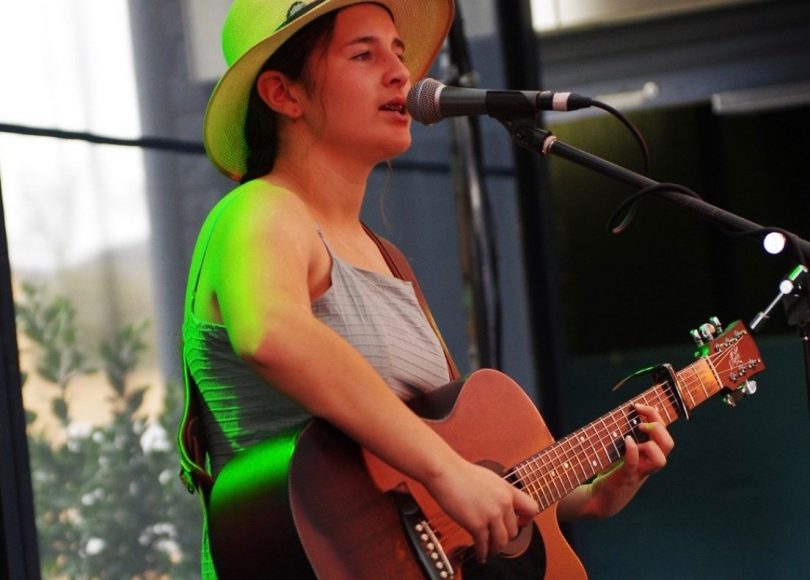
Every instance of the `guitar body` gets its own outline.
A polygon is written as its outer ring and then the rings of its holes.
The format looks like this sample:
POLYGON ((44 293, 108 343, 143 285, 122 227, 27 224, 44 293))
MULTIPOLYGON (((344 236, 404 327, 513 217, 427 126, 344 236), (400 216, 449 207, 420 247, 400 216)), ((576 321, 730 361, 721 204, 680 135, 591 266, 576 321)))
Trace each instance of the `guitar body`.
MULTIPOLYGON (((413 498, 428 522, 443 514, 422 487, 360 448, 324 421, 313 420, 301 431, 254 446, 231 460, 220 474, 210 496, 209 527, 214 562, 221 578, 304 578, 351 579, 376 578, 421 579, 429 577, 403 521, 401 510, 394 496, 413 498)), ((413 406, 426 422, 466 459, 498 469, 511 466, 554 442, 534 404, 512 380, 497 371, 481 370, 462 383, 453 383, 420 398, 413 406)), ((495 558, 495 565, 529 572, 530 576, 507 577, 586 578, 584 568, 560 532, 554 505, 535 517, 535 533, 523 532, 510 558, 495 558)), ((440 541, 456 573, 455 578, 488 578, 487 567, 460 563, 461 552, 472 544, 471 538, 451 521, 454 531, 440 541)))

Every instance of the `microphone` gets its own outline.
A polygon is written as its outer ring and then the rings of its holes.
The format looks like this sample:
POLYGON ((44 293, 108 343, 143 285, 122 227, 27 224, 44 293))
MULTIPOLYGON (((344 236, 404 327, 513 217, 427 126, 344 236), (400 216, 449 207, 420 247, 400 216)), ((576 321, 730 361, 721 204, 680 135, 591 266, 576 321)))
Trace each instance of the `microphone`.
POLYGON ((478 115, 486 114, 496 118, 506 116, 515 117, 519 116, 532 117, 540 111, 570 111, 592 106, 593 102, 590 98, 568 92, 499 90, 493 90, 451 87, 431 78, 426 78, 413 85, 407 97, 406 108, 415 121, 427 125, 431 125, 447 117, 478 115))

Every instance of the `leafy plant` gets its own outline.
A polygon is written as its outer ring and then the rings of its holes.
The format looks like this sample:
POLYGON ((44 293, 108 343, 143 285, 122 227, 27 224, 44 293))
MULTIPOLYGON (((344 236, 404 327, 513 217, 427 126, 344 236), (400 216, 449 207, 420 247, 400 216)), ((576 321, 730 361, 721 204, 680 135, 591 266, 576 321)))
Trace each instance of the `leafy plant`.
POLYGON ((16 304, 18 327, 36 346, 35 371, 26 373, 26 380, 34 374, 58 387, 49 407, 65 439, 61 446, 31 428, 37 415, 28 411, 30 453, 42 572, 45 577, 119 578, 200 577, 198 560, 200 516, 196 498, 189 495, 178 481, 178 460, 172 436, 181 411, 182 388, 178 385, 168 385, 162 412, 149 422, 140 412, 150 385, 129 386, 128 381, 147 347, 144 336, 148 323, 128 324, 93 349, 84 343, 76 321, 76 308, 64 297, 49 298, 43 289, 24 283, 21 300, 16 304), (104 425, 82 430, 71 419, 71 406, 67 394, 68 386, 81 376, 96 372, 96 367, 103 371, 113 394, 97 403, 109 407, 113 418, 104 425))

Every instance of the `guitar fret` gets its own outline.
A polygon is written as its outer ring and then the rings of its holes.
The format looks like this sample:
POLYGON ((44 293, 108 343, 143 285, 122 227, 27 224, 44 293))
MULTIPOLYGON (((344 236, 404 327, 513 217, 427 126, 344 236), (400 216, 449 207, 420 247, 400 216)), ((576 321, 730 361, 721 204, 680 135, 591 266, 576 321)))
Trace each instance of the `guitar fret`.
POLYGON ((628 434, 634 441, 639 442, 635 429, 639 425, 640 421, 635 411, 632 407, 628 410, 622 410, 624 419, 628 427, 628 434))
POLYGON ((599 471, 602 465, 602 461, 599 446, 601 443, 601 436, 598 435, 598 432, 595 432, 596 440, 595 442, 591 442, 591 455, 587 459, 588 474, 591 476, 599 471))
MULTIPOLYGON (((549 472, 547 476, 550 482, 553 487, 549 487, 549 491, 551 492, 551 499, 552 503, 556 502, 561 497, 561 493, 558 487, 560 476, 560 471, 556 455, 555 457, 550 457, 552 469, 549 472)), ((549 451, 555 451, 555 456, 556 454, 556 446, 549 451)))
POLYGON ((557 502, 583 482, 612 464, 623 456, 626 445, 625 440, 628 435, 637 442, 644 438, 637 429, 643 420, 633 406, 637 401, 656 408, 667 425, 682 417, 681 400, 690 410, 729 385, 722 382, 720 376, 729 373, 731 381, 735 382, 750 369, 762 366, 754 345, 745 345, 747 334, 744 328, 736 331, 732 337, 729 330, 724 336, 729 336, 712 354, 693 363, 675 374, 675 386, 665 382, 657 384, 620 406, 566 437, 559 440, 512 469, 510 477, 519 481, 523 489, 538 501, 543 509, 557 502))
POLYGON ((616 454, 615 458, 612 454, 611 451, 609 451, 607 446, 604 446, 605 453, 606 453, 607 465, 609 465, 616 461, 620 456, 620 454, 617 445, 618 434, 613 430, 608 427, 603 418, 602 417, 601 421, 608 435, 609 443, 612 447, 616 454))
POLYGON ((540 493, 544 493, 542 487, 536 478, 532 479, 530 478, 531 472, 529 464, 524 464, 523 468, 523 475, 522 479, 528 482, 524 485, 527 489, 527 492, 534 497, 538 496, 540 493))
MULTIPOLYGON (((558 488, 557 487, 559 466, 555 462, 556 458, 549 457, 550 453, 547 453, 543 456, 548 458, 547 464, 550 468, 545 472, 544 479, 549 479, 549 484, 553 485, 553 489, 550 485, 546 484, 546 488, 549 491, 551 500, 548 505, 556 502, 560 497, 558 488)), ((549 451, 557 450, 555 445, 549 451)))
POLYGON ((570 470, 571 466, 567 458, 568 454, 565 453, 560 455, 559 451, 564 448, 565 445, 568 445, 568 451, 570 454, 571 448, 570 437, 562 440, 558 446, 555 446, 555 454, 559 462, 558 467, 565 476, 568 481, 569 487, 572 483, 570 470))
POLYGON ((554 474, 554 470, 547 458, 547 454, 543 454, 543 464, 541 469, 542 477, 542 482, 540 486, 542 490, 542 498, 535 498, 538 499, 542 499, 541 505, 544 509, 555 502, 553 493, 549 487, 546 480, 551 480, 553 483, 554 474))
POLYGON ((701 375, 696 368, 698 364, 693 364, 690 368, 697 379, 700 386, 701 387, 706 398, 709 398, 710 396, 705 384, 702 379, 701 375))
MULTIPOLYGON (((688 387, 684 389, 685 393, 688 397, 691 410, 699 404, 695 399, 692 387, 691 388, 688 387)), ((703 390, 707 399, 709 395, 706 391, 705 387, 699 379, 699 383, 703 390)), ((693 374, 697 373, 696 372, 694 364, 689 367, 693 374)))
MULTIPOLYGON (((714 384, 719 387, 722 383, 722 382, 718 374, 716 369, 709 358, 700 360, 707 367, 710 373, 711 373, 714 379, 714 384)), ((712 395, 719 391, 716 390, 712 392, 712 395)))
POLYGON ((549 478, 550 482, 553 486, 553 491, 550 487, 549 489, 551 493, 552 503, 554 503, 561 497, 560 492, 557 486, 559 478, 558 471, 559 473, 559 464, 557 463, 556 450, 556 444, 549 449, 549 451, 554 451, 555 457, 550 459, 550 463, 552 468, 545 477, 549 478))
POLYGON ((592 425, 587 425, 579 431, 576 439, 580 452, 577 457, 576 463, 582 470, 582 479, 587 479, 589 475, 590 466, 592 454, 592 446, 590 442, 592 436, 588 433, 588 429, 592 429, 592 425))
MULTIPOLYGON (((572 457, 573 461, 569 458, 568 463, 573 466, 575 480, 578 484, 589 477, 588 472, 582 467, 583 463, 581 459, 582 451, 582 444, 580 441, 581 434, 584 430, 584 428, 578 431, 577 439, 577 443, 580 453, 576 454, 572 453, 572 457), (581 474, 577 472, 577 467, 581 472, 581 474)), ((569 449, 573 452, 573 447, 569 449)))
POLYGON ((609 456, 612 464, 622 456, 622 443, 623 439, 622 434, 623 429, 620 425, 617 419, 617 412, 615 411, 608 415, 612 423, 612 428, 610 432, 611 443, 613 447, 613 455, 609 456))
POLYGON ((656 391, 658 403, 656 407, 662 415, 666 418, 667 424, 672 423, 674 419, 670 417, 670 409, 668 404, 670 396, 664 395, 664 391, 662 388, 661 391, 656 391))

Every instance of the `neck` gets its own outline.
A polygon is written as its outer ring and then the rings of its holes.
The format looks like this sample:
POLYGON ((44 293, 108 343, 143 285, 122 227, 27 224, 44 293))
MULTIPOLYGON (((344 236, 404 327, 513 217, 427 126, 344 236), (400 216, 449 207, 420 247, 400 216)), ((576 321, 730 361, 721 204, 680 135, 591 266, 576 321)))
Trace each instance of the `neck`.
POLYGON ((286 156, 278 159, 269 179, 291 191, 304 201, 316 221, 325 227, 328 225, 333 228, 357 227, 368 181, 372 167, 364 167, 352 162, 319 156, 310 151, 310 155, 286 156))

